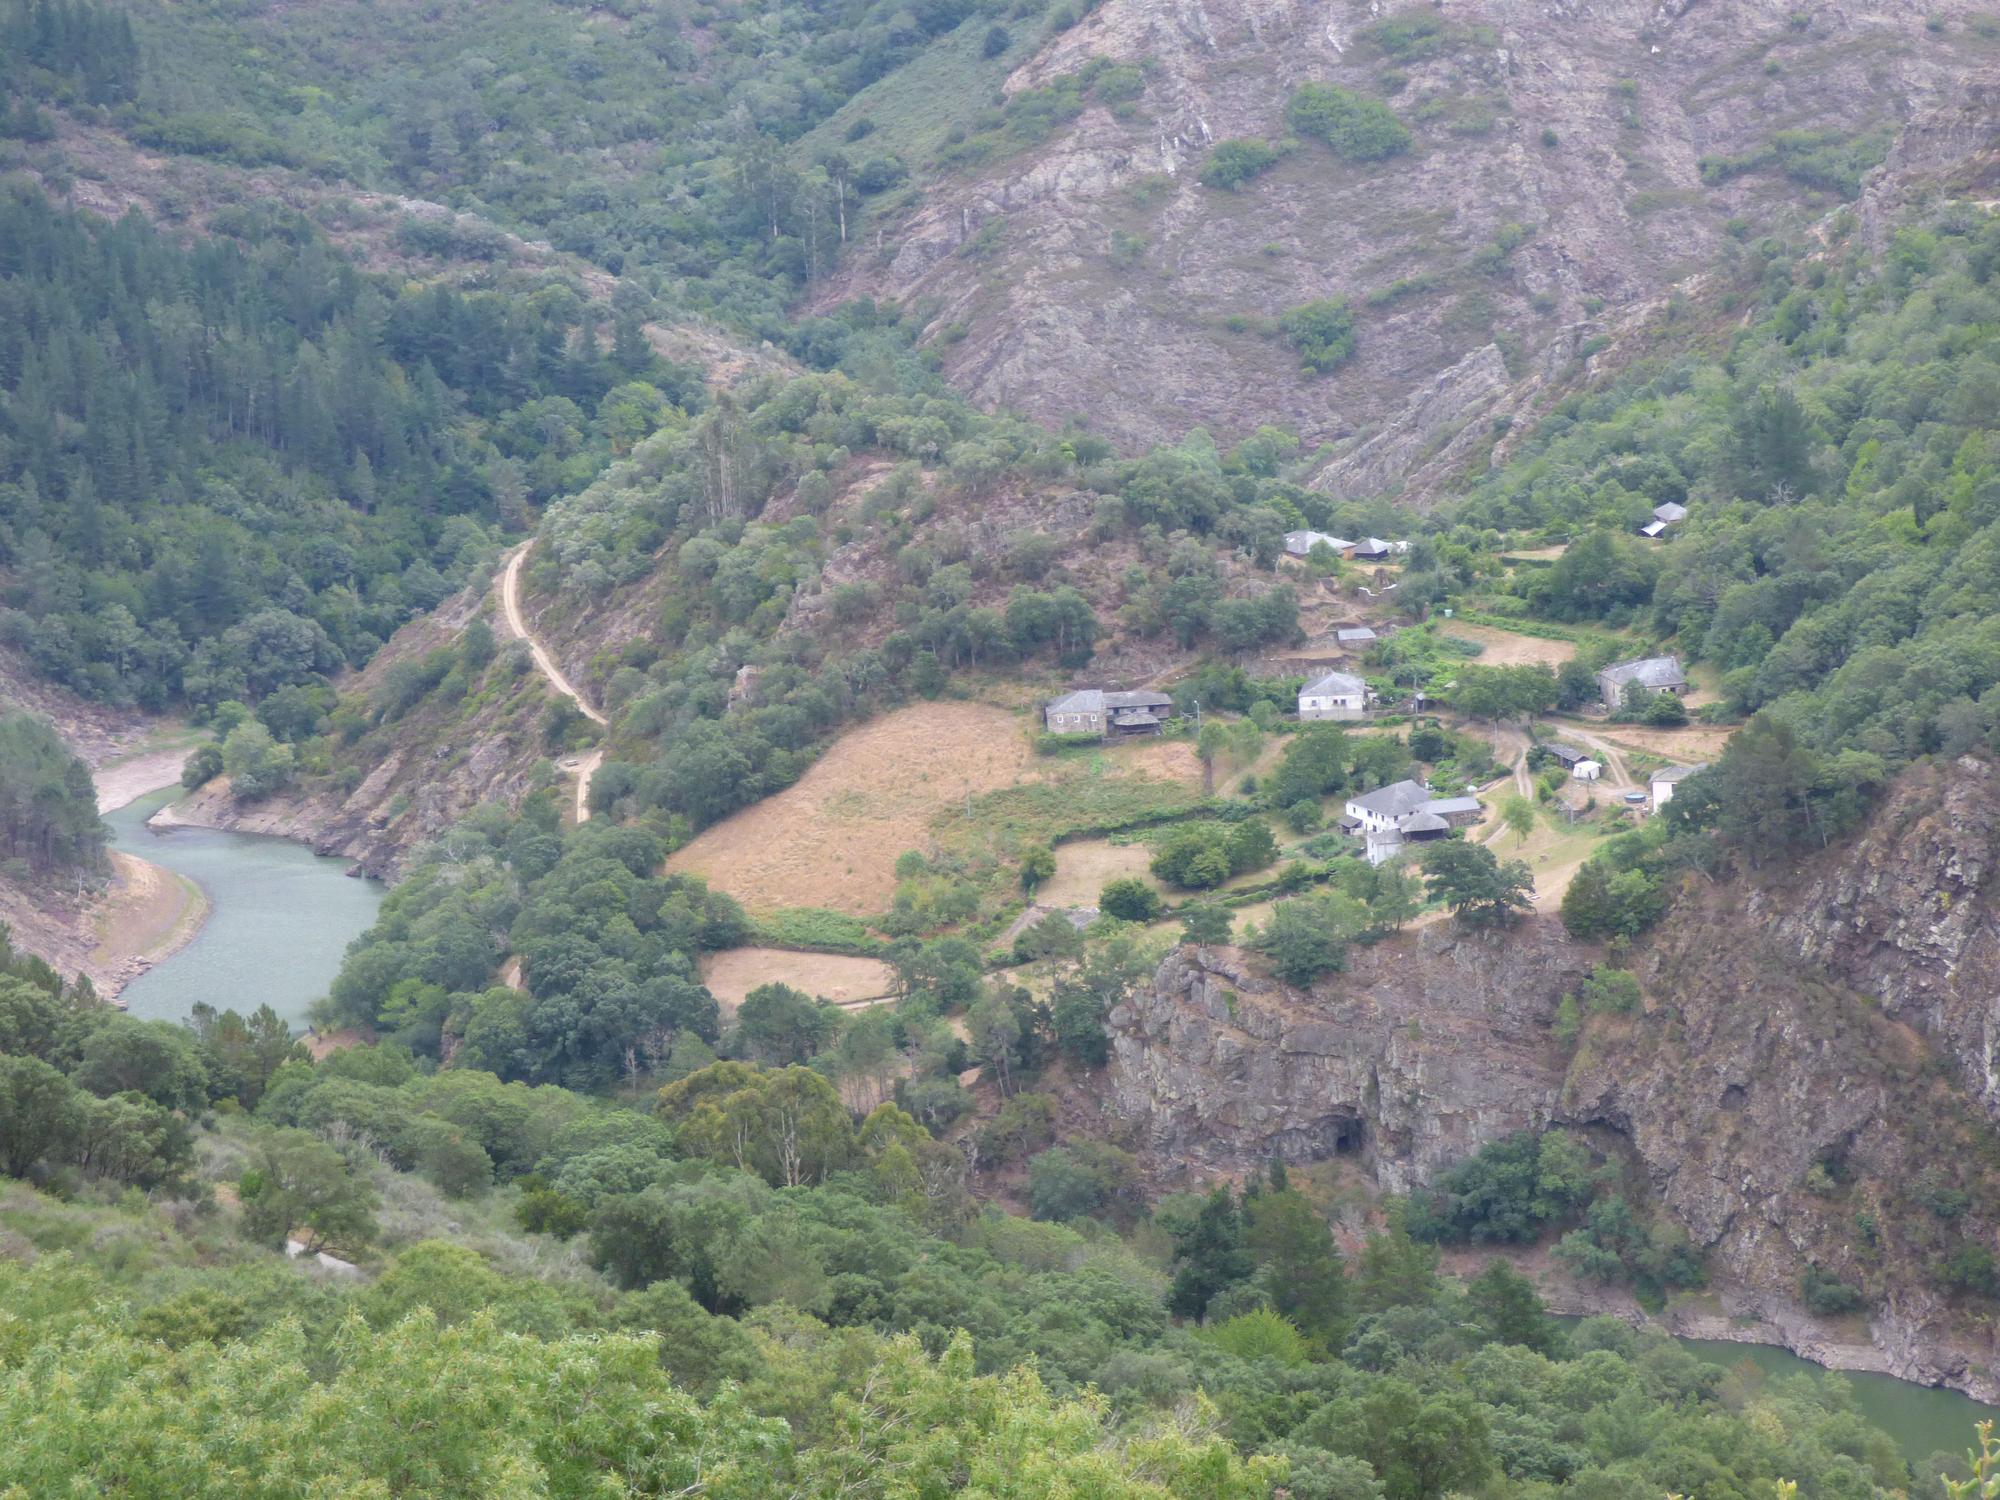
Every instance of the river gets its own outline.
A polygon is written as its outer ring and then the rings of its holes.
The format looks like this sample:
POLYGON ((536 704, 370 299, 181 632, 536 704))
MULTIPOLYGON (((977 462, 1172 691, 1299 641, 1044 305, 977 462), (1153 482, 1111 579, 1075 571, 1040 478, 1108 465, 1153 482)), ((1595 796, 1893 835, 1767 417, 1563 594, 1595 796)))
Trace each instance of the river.
MULTIPOLYGON (((1867 1419, 1894 1439, 1907 1459, 1914 1464, 1938 1450, 1960 1455, 1975 1445, 1974 1423, 1984 1420, 2000 1421, 2000 1409, 1978 1403, 1961 1393, 1943 1388, 1923 1386, 1877 1372, 1836 1372, 1851 1386, 1856 1404, 1867 1419)), ((1748 1367, 1764 1378, 1801 1374, 1823 1379, 1835 1373, 1776 1346, 1678 1337, 1677 1343, 1701 1360, 1740 1369, 1748 1367)))
POLYGON ((149 829, 144 820, 179 793, 177 786, 151 793, 106 815, 113 846, 195 880, 211 903, 207 921, 192 942, 125 986, 121 998, 132 1015, 181 1021, 201 1002, 247 1014, 266 1002, 294 1028, 303 1028, 309 1004, 327 992, 349 942, 373 923, 384 893, 378 882, 346 877, 347 862, 319 856, 290 840, 197 828, 149 829))
MULTIPOLYGON (((1975 1422, 1992 1419, 2000 1430, 2000 1408, 1984 1405, 1957 1391, 1914 1383, 1880 1373, 1831 1370, 1774 1345, 1675 1336, 1673 1341, 1699 1360, 1738 1371, 1753 1386, 1775 1377, 1805 1375, 1821 1381, 1836 1375, 1848 1383, 1863 1417, 1889 1435, 1912 1465, 1939 1451, 1960 1454, 1976 1445, 1975 1422)), ((1556 1320, 1571 1329, 1582 1319, 1566 1314, 1556 1320)))

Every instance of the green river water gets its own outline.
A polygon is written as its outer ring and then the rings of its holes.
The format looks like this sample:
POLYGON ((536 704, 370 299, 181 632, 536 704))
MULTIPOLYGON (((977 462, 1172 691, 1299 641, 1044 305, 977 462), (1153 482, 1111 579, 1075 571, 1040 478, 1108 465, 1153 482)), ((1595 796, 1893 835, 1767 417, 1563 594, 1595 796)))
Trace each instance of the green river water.
POLYGON ((121 997, 132 1015, 183 1021, 198 1001, 247 1014, 266 1002, 296 1028, 303 1028, 308 1005, 327 991, 349 942, 373 922, 384 892, 377 882, 346 877, 347 862, 319 856, 289 840, 196 828, 148 829, 144 820, 179 793, 175 788, 152 793, 106 816, 114 846, 195 880, 210 900, 210 912, 201 931, 190 944, 126 986, 121 997))
POLYGON ((2000 1429, 2000 1409, 1978 1403, 1957 1391, 1923 1386, 1877 1373, 1831 1372, 1780 1348, 1764 1345, 1682 1338, 1675 1341, 1699 1359, 1738 1370, 1752 1381, 1802 1373, 1822 1380, 1835 1375, 1848 1383, 1863 1414, 1898 1443, 1906 1458, 1914 1463, 1937 1451, 1961 1454, 1975 1445, 1974 1423, 1992 1419, 2000 1429))

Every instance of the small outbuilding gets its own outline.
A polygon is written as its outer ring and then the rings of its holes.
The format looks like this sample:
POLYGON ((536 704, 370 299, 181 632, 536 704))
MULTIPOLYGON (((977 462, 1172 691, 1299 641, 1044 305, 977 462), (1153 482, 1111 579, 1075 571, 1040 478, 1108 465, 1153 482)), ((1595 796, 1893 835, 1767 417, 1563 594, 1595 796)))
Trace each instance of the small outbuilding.
POLYGON ((1571 769, 1573 777, 1578 781, 1594 782, 1602 776, 1602 765, 1594 759, 1579 760, 1571 769))
POLYGON ((1653 773, 1649 780, 1652 806, 1655 813, 1671 801, 1680 782, 1705 768, 1704 764, 1671 766, 1653 773))
POLYGON ((1364 645, 1377 639, 1377 632, 1370 627, 1359 626, 1338 628, 1335 633, 1337 641, 1344 646, 1364 645))

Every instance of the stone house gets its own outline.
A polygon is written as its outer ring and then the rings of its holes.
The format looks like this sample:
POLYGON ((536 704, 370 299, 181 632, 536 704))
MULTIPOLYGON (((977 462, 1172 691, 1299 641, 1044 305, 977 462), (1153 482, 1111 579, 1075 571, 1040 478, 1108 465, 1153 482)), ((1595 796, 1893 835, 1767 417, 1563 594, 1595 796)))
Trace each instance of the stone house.
POLYGON ((1171 711, 1172 699, 1168 694, 1145 690, 1126 692, 1082 688, 1045 705, 1045 726, 1049 732, 1060 734, 1126 735, 1159 733, 1171 711))
POLYGON ((1636 683, 1655 693, 1672 693, 1677 696, 1683 696, 1690 688, 1677 657, 1669 655, 1628 661, 1605 668, 1596 675, 1604 704, 1613 711, 1623 706, 1625 690, 1629 684, 1636 683))

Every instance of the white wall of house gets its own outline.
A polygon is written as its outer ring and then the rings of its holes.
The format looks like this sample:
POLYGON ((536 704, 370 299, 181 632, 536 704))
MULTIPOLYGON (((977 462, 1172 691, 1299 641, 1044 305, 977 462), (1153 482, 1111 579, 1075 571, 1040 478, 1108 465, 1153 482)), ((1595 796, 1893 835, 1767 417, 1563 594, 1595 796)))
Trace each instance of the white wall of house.
POLYGON ((1651 791, 1654 809, 1656 812, 1672 800, 1676 784, 1672 781, 1654 780, 1651 784, 1651 791))
POLYGON ((1347 802, 1345 806, 1346 815, 1359 820, 1365 832, 1380 832, 1394 828, 1399 818, 1371 810, 1356 802, 1347 802))
POLYGON ((1305 720, 1358 719, 1364 715, 1365 706, 1361 695, 1329 695, 1313 696, 1301 695, 1299 699, 1299 716, 1305 720))

